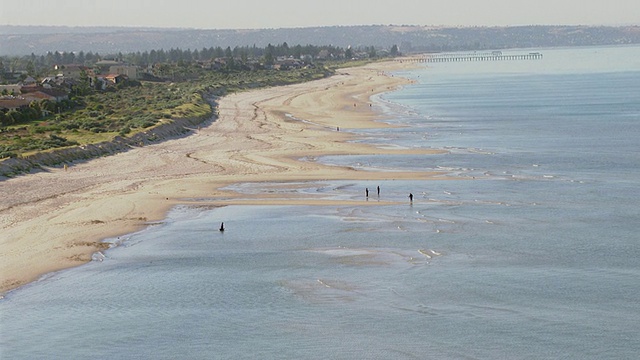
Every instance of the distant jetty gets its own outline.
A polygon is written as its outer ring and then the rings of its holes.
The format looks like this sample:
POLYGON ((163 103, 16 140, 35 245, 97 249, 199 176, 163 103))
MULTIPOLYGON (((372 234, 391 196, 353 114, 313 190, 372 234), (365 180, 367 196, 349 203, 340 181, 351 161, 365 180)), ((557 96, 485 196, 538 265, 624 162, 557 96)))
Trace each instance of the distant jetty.
POLYGON ((525 60, 539 60, 543 58, 542 54, 538 52, 532 52, 524 54, 504 54, 500 51, 489 52, 479 53, 475 52, 469 53, 446 53, 425 55, 422 57, 410 59, 413 61, 420 62, 432 63, 449 62, 462 62, 485 61, 525 60))

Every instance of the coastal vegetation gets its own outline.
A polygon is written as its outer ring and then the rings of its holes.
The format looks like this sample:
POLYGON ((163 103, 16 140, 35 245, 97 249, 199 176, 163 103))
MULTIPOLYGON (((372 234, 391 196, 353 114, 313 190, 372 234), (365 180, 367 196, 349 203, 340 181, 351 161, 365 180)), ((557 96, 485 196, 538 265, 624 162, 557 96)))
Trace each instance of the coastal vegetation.
POLYGON ((58 53, 17 58, 2 58, 3 63, 10 62, 13 66, 28 69, 21 77, 44 77, 56 60, 75 62, 82 59, 87 68, 69 87, 68 97, 61 101, 41 100, 19 108, 0 110, 0 158, 21 157, 46 150, 109 141, 117 137, 127 137, 162 124, 185 118, 204 120, 213 116, 215 110, 210 106, 209 98, 247 89, 289 84, 317 79, 331 75, 337 67, 355 65, 357 61, 371 61, 371 48, 360 51, 330 47, 295 46, 291 48, 285 44, 263 48, 205 49, 198 51, 171 50, 115 55, 116 59, 133 64, 143 70, 139 80, 124 79, 115 84, 104 84, 95 74, 99 69, 93 70, 102 57, 96 54, 63 55, 58 53))

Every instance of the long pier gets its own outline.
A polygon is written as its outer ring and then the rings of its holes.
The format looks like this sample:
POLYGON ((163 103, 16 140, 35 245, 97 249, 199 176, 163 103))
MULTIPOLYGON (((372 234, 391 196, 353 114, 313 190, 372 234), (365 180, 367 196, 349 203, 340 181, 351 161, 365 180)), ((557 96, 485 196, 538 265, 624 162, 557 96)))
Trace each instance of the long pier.
POLYGON ((487 53, 456 53, 436 54, 426 55, 420 58, 413 58, 412 61, 419 62, 433 63, 448 62, 458 62, 481 61, 494 61, 517 60, 539 60, 543 58, 542 54, 537 52, 533 52, 525 54, 504 54, 498 51, 487 53))

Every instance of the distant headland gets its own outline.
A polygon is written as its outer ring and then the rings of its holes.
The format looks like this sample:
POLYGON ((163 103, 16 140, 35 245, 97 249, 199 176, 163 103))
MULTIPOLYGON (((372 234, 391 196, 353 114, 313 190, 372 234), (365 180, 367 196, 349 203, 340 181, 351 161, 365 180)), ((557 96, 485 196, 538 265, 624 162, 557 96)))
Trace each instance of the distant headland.
POLYGON ((257 46, 262 47, 283 42, 299 44, 321 45, 330 44, 341 47, 373 46, 387 49, 396 43, 403 54, 435 52, 497 50, 495 49, 636 44, 640 43, 640 25, 620 26, 564 26, 558 25, 540 26, 486 27, 453 27, 397 25, 341 26, 245 30, 217 30, 166 28, 103 27, 0 26, 0 34, 3 38, 0 44, 0 55, 41 55, 51 51, 74 52, 123 53, 164 49, 197 49, 213 47, 257 46))

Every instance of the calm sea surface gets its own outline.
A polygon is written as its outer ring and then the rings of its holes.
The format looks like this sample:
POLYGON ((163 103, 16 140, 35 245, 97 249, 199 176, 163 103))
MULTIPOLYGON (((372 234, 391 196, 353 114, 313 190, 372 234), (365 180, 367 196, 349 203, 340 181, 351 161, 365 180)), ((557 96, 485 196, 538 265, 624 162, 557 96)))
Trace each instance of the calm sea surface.
POLYGON ((240 184, 233 188, 243 192, 263 191, 305 194, 310 197, 360 200, 349 206, 233 206, 211 209, 176 207, 163 223, 113 241, 120 244, 86 266, 51 274, 39 281, 7 294, 0 302, 0 359, 63 359, 86 358, 117 359, 355 359, 359 358, 402 359, 637 359, 640 346, 640 46, 566 49, 534 49, 544 54, 544 60, 434 64, 398 74, 417 80, 416 84, 378 97, 377 104, 398 128, 364 131, 364 141, 387 147, 448 149, 446 155, 325 157, 314 161, 358 167, 368 171, 436 170, 460 180, 361 182, 321 182, 294 184, 240 184), (369 206, 362 206, 366 187, 370 188, 369 206), (384 205, 387 200, 400 201, 401 205, 384 205), (224 220, 227 232, 216 230, 224 220))

